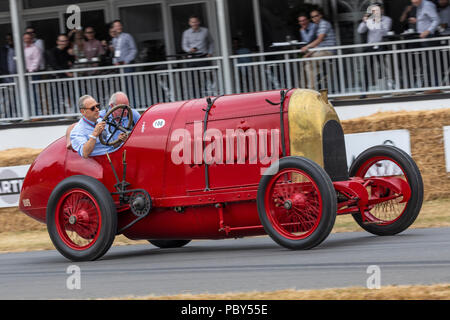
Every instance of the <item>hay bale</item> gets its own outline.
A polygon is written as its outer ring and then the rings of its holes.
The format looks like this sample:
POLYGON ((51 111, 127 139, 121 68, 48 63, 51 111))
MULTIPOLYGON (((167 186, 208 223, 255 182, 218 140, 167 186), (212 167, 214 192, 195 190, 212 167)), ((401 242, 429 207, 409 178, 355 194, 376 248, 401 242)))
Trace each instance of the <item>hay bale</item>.
POLYGON ((407 112, 403 111, 397 112, 388 112, 378 113, 371 116, 343 121, 342 122, 345 134, 390 130, 406 129, 410 131, 412 155, 420 170, 424 181, 425 195, 426 200, 450 197, 450 174, 446 172, 445 157, 443 134, 443 126, 450 126, 450 109, 439 109, 439 110, 407 112))
POLYGON ((46 225, 39 222, 26 215, 20 211, 16 206, 12 208, 0 208, 0 233, 7 232, 19 232, 38 231, 42 231, 46 230, 46 225))
POLYGON ((16 148, 0 151, 0 167, 16 166, 21 165, 26 165, 31 164, 34 160, 40 153, 43 149, 21 148, 16 148))

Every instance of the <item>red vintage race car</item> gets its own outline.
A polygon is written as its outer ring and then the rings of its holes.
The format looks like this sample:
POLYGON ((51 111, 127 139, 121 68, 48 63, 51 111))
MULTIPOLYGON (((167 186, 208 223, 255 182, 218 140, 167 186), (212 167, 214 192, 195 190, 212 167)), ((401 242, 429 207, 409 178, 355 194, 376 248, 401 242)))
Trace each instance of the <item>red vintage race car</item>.
MULTIPOLYGON (((51 240, 62 255, 73 261, 98 259, 108 251, 116 235, 122 234, 131 239, 146 239, 160 248, 181 247, 193 239, 224 239, 269 234, 279 245, 292 249, 311 249, 325 240, 334 226, 336 215, 351 214, 362 228, 376 235, 394 235, 407 229, 418 216, 423 201, 423 182, 416 163, 402 150, 388 146, 377 146, 364 151, 348 169, 343 131, 338 117, 325 92, 296 89, 219 97, 161 104, 150 107, 135 125, 127 141, 116 152, 83 160, 76 152, 66 149, 65 139, 61 138, 46 148, 33 163, 24 181, 20 199, 20 209, 26 214, 47 225, 51 240)), ((112 121, 107 124, 118 130, 128 131, 112 121)), ((129 106, 117 106, 125 110, 129 106)))

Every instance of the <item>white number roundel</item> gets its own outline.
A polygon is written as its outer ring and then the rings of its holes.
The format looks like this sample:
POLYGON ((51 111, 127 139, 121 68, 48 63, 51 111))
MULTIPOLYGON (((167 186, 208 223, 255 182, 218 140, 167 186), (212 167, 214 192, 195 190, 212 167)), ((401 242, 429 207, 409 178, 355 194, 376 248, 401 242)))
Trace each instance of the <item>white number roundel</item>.
POLYGON ((165 126, 165 120, 163 119, 157 119, 159 120, 155 120, 153 123, 153 127, 157 129, 161 128, 165 126))

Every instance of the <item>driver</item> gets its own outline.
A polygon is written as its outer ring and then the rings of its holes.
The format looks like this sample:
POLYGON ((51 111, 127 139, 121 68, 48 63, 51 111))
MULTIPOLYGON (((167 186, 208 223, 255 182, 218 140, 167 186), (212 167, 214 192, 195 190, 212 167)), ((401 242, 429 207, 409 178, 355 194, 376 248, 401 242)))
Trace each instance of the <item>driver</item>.
MULTIPOLYGON (((99 116, 102 119, 110 109, 119 105, 129 105, 129 100, 127 95, 123 92, 120 91, 113 94, 110 99, 108 109, 106 110, 101 110, 99 116)), ((112 116, 116 121, 120 125, 125 128, 129 125, 128 124, 127 110, 125 109, 123 114, 123 118, 120 124, 118 119, 121 115, 122 111, 117 109, 112 116)), ((72 149, 70 134, 74 127, 78 123, 74 123, 67 128, 66 133, 66 146, 68 150, 72 149)), ((139 112, 132 108, 133 116, 133 124, 132 129, 140 117, 139 112)), ((111 133, 115 130, 112 128, 107 128, 108 133, 111 133)), ((113 140, 116 140, 118 138, 119 132, 114 135, 113 140)))
POLYGON ((82 117, 74 127, 70 134, 70 138, 72 147, 80 156, 87 159, 90 156, 102 155, 116 150, 127 138, 127 134, 121 132, 118 136, 119 141, 115 145, 109 146, 101 144, 98 138, 105 128, 106 123, 103 121, 97 123, 100 114, 99 105, 95 99, 88 95, 84 95, 79 100, 78 104, 82 117))

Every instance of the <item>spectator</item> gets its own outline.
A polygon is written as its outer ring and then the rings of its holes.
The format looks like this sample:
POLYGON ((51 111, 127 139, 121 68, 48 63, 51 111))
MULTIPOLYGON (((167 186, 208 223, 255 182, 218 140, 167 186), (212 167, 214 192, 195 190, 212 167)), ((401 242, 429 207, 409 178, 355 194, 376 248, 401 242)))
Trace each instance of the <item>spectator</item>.
MULTIPOLYGON (((251 52, 251 50, 242 46, 242 41, 240 38, 234 37, 232 40, 232 44, 233 54, 238 55, 250 54, 251 52)), ((252 62, 252 58, 250 57, 245 57, 243 58, 238 58, 238 63, 248 63, 252 62)))
MULTIPOLYGON (((322 48, 327 47, 336 46, 336 38, 335 33, 330 22, 326 21, 323 17, 322 13, 317 10, 312 10, 311 15, 312 20, 317 26, 316 33, 316 39, 309 44, 301 48, 301 53, 306 53, 305 57, 321 57, 333 55, 334 51, 327 50, 323 50, 311 52, 308 52, 309 49, 314 48, 322 48)), ((305 66, 305 70, 307 74, 308 82, 308 87, 312 89, 315 87, 316 73, 314 70, 319 70, 318 61, 308 61, 305 66)))
MULTIPOLYGON (((380 4, 377 5, 380 7, 381 17, 379 21, 377 21, 377 17, 373 13, 371 16, 367 14, 363 17, 363 19, 358 28, 358 33, 362 34, 368 32, 367 39, 367 43, 378 43, 383 41, 383 37, 386 36, 391 29, 392 25, 392 19, 384 15, 384 7, 380 4)), ((375 48, 376 51, 379 48, 375 48)))
MULTIPOLYGON (((2 75, 12 74, 16 74, 17 70, 15 58, 15 51, 14 47, 13 38, 11 34, 7 34, 5 38, 6 44, 0 48, 0 71, 2 75)), ((2 78, 3 82, 14 82, 13 78, 2 78)))
MULTIPOLYGON (((69 47, 69 37, 65 34, 60 34, 57 38, 57 46, 48 52, 48 66, 53 70, 66 70, 71 68, 74 61, 74 57, 68 53, 69 47)), ((72 77, 73 75, 70 71, 65 73, 60 73, 56 76, 61 77, 72 77)))
POLYGON ((317 25, 311 22, 308 15, 303 13, 299 15, 297 19, 300 27, 300 40, 305 43, 308 44, 315 40, 317 25))
POLYGON ((103 55, 105 51, 100 41, 95 38, 95 32, 94 28, 90 27, 86 27, 84 33, 87 40, 84 44, 84 57, 90 60, 93 58, 98 58, 103 55))
MULTIPOLYGON (((114 56, 113 61, 114 65, 120 65, 133 63, 137 54, 137 50, 135 42, 133 38, 130 34, 123 32, 123 26, 120 20, 115 20, 112 25, 115 33, 115 37, 113 38, 114 56)), ((125 68, 124 71, 127 72, 131 72, 134 70, 131 68, 125 68)))
POLYGON ((45 61, 44 57, 45 49, 45 45, 43 40, 36 37, 35 29, 32 27, 27 27, 25 31, 25 32, 30 34, 32 36, 34 44, 41 50, 42 56, 41 62, 40 65, 39 70, 45 70, 45 61))
MULTIPOLYGON (((311 11, 311 17, 313 21, 317 26, 315 36, 316 34, 316 39, 309 44, 305 46, 300 50, 303 52, 305 52, 312 48, 331 47, 336 45, 336 38, 335 33, 332 27, 331 23, 323 19, 323 15, 317 10, 311 11)), ((329 51, 324 51, 322 52, 317 52, 309 54, 309 56, 315 56, 313 57, 322 56, 326 56, 334 54, 329 51)))
POLYGON ((411 30, 415 30, 416 26, 416 25, 409 22, 409 19, 412 18, 416 18, 417 10, 415 6, 411 5, 410 5, 406 7, 401 16, 399 20, 404 26, 405 29, 411 30))
POLYGON ((182 48, 186 53, 190 53, 198 55, 199 57, 203 56, 211 57, 214 52, 214 41, 211 36, 207 28, 200 26, 201 22, 199 18, 195 16, 191 16, 188 21, 190 28, 184 31, 182 37, 182 48))
POLYGON ((27 72, 34 72, 39 71, 41 61, 42 57, 42 53, 41 51, 34 43, 32 35, 28 33, 23 34, 24 50, 24 55, 26 67, 27 72))
MULTIPOLYGON (((379 8, 379 13, 382 15, 378 17, 376 12, 372 12, 372 14, 366 14, 363 19, 358 28, 358 32, 362 34, 367 32, 367 43, 378 43, 383 41, 383 37, 386 36, 391 29, 392 25, 392 19, 384 15, 384 8, 382 4, 377 4, 379 8)), ((370 83, 375 84, 384 74, 389 75, 391 71, 386 67, 390 63, 383 63, 385 58, 383 55, 372 55, 372 63, 364 65, 365 71, 364 81, 365 87, 364 91, 369 91, 370 87, 370 83)), ((367 52, 383 51, 383 48, 379 46, 374 46, 372 47, 366 47, 364 51, 367 52)), ((392 79, 387 79, 388 85, 392 86, 392 79)), ((364 98, 367 96, 363 95, 359 98, 364 98)))
POLYGON ((81 28, 79 29, 74 29, 70 31, 68 35, 71 49, 72 53, 75 58, 75 61, 79 61, 81 59, 85 58, 84 51, 85 45, 85 41, 83 32, 81 28))
POLYGON ((436 30, 439 25, 440 21, 435 4, 429 1, 423 0, 411 0, 412 4, 417 8, 416 18, 409 18, 409 22, 416 25, 416 30, 420 35, 422 39, 433 36, 436 30))
POLYGON ((102 40, 102 42, 101 43, 104 51, 104 55, 102 57, 102 65, 105 66, 112 65, 113 63, 114 53, 113 40, 116 36, 116 33, 112 25, 111 25, 109 29, 109 34, 110 38, 108 42, 108 40, 102 40))
POLYGON ((43 40, 36 37, 35 29, 32 27, 27 27, 25 31, 27 33, 31 35, 34 43, 43 53, 45 50, 45 45, 43 40))
POLYGON ((450 32, 450 11, 449 0, 439 0, 438 7, 439 11, 440 25, 441 31, 446 32, 450 32))

